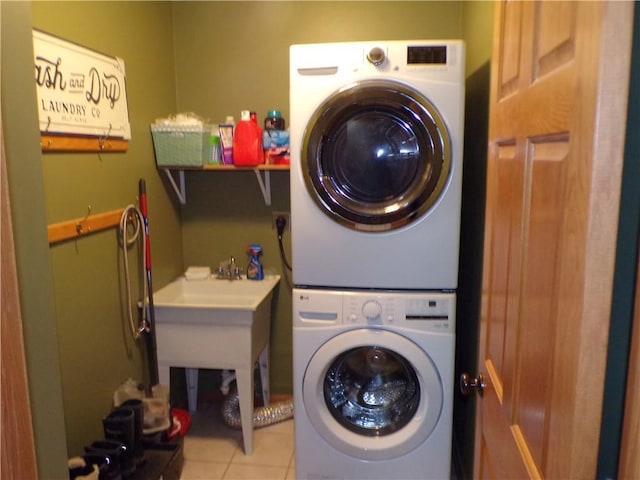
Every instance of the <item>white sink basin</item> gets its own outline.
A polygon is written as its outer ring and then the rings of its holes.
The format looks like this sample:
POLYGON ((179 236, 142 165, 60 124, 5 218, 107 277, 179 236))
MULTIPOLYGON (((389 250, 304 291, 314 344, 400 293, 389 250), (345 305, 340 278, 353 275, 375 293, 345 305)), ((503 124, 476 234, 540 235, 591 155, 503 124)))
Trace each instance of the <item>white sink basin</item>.
POLYGON ((263 280, 248 280, 244 278, 240 280, 223 280, 212 278, 201 280, 187 280, 183 276, 154 293, 154 304, 155 308, 169 307, 207 309, 240 310, 255 311, 262 302, 270 295, 280 279, 280 275, 266 275, 263 280))

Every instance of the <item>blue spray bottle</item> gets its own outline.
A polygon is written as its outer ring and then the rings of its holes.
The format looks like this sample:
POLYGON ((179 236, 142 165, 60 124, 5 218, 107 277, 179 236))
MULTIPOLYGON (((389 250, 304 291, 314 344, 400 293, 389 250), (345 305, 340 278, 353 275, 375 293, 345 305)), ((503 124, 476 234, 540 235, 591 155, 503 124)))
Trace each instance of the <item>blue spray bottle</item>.
POLYGON ((247 268, 247 279, 254 280, 262 280, 264 276, 263 268, 259 260, 259 257, 262 253, 262 247, 256 244, 252 244, 247 247, 247 252, 250 256, 249 264, 247 268))

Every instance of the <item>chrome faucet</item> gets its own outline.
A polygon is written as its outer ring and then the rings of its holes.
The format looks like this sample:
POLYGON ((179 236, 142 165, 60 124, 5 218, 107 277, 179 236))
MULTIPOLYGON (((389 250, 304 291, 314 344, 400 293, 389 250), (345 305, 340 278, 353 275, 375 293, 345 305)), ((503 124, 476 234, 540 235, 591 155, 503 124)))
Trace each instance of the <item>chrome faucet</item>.
POLYGON ((231 256, 229 260, 221 262, 217 270, 217 279, 223 279, 232 280, 241 279, 242 269, 237 266, 235 261, 235 257, 231 256))

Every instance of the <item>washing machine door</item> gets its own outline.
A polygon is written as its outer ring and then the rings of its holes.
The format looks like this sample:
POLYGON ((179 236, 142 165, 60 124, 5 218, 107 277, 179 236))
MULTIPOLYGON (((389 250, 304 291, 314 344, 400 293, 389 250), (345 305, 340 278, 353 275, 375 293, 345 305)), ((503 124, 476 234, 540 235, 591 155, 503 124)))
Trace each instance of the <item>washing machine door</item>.
POLYGON ((318 206, 334 220, 352 229, 377 232, 399 228, 419 218, 430 210, 446 188, 451 170, 451 152, 449 136, 444 122, 434 105, 428 99, 412 88, 398 82, 377 80, 367 80, 354 83, 330 96, 313 114, 304 133, 301 156, 303 175, 307 189, 318 206))
POLYGON ((372 329, 359 329, 343 333, 329 340, 316 351, 308 364, 303 381, 303 398, 306 414, 316 431, 333 447, 349 456, 366 460, 383 460, 399 457, 415 449, 431 435, 440 417, 443 403, 443 392, 441 379, 431 358, 413 342, 398 334, 389 331, 372 329))

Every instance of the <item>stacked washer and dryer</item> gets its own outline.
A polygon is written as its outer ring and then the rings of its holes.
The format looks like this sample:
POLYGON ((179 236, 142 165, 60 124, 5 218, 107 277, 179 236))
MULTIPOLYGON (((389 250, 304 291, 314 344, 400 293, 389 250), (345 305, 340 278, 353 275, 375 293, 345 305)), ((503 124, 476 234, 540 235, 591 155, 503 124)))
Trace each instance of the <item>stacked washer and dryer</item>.
POLYGON ((291 220, 293 279, 293 337, 296 479, 386 479, 449 478, 450 470, 454 378, 455 312, 459 252, 464 102, 464 44, 460 41, 384 41, 329 44, 295 45, 290 48, 291 220))

